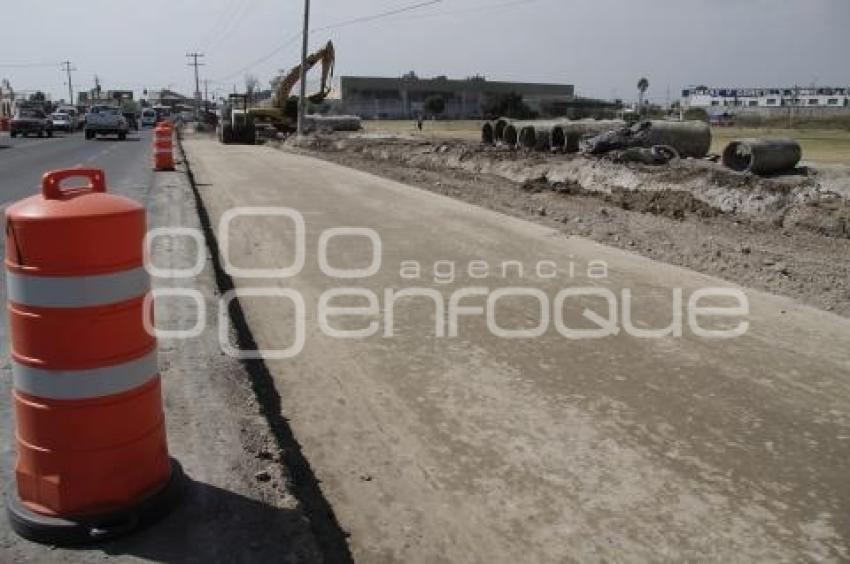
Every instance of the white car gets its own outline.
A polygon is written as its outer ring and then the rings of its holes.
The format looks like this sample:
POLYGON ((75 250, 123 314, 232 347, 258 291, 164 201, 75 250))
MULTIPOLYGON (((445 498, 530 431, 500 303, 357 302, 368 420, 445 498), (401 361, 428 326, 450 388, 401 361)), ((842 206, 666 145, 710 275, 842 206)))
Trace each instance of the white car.
POLYGON ((155 126, 157 122, 157 113, 154 109, 148 108, 144 108, 141 113, 140 123, 142 127, 150 126, 151 127, 155 126))
POLYGON ((75 127, 73 119, 70 114, 63 112, 54 112, 50 117, 54 131, 73 132, 75 127))
POLYGON ((62 113, 67 114, 71 123, 72 127, 71 131, 75 131, 83 126, 81 116, 76 108, 71 106, 59 106, 55 111, 55 113, 62 113))

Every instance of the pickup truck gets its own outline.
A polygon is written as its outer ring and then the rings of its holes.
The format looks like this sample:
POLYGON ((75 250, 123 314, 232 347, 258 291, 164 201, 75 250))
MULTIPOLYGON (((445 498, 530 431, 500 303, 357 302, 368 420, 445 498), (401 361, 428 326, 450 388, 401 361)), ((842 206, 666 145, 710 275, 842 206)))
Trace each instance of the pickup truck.
POLYGON ((35 134, 42 138, 45 134, 49 137, 53 136, 53 125, 51 120, 43 111, 33 108, 19 108, 10 122, 10 136, 14 138, 18 135, 25 136, 29 134, 35 134))
POLYGON ((121 114, 121 108, 117 106, 99 105, 92 107, 86 115, 85 134, 85 139, 93 139, 98 135, 117 135, 120 140, 125 140, 129 129, 127 119, 121 114))

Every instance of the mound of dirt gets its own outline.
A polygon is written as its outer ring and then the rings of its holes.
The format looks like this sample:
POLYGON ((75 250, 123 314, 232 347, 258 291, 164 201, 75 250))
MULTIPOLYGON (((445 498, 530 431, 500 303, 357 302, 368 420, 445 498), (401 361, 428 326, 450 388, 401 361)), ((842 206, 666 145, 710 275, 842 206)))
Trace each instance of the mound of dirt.
POLYGON ((632 191, 620 189, 615 189, 611 194, 605 197, 605 201, 611 202, 625 210, 630 210, 657 215, 679 220, 684 220, 687 214, 692 214, 702 218, 713 217, 723 212, 697 199, 689 192, 668 189, 650 192, 632 191))
POLYGON ((591 159, 575 155, 551 155, 513 151, 498 147, 483 147, 454 140, 438 141, 372 136, 333 136, 310 138, 308 154, 548 226, 568 235, 582 236, 658 260, 683 266, 746 286, 786 295, 835 313, 850 317, 850 225, 847 198, 840 189, 849 176, 838 171, 804 170, 793 176, 765 179, 729 171, 709 161, 672 161, 669 166, 653 167, 637 164, 618 164, 606 159, 591 159))

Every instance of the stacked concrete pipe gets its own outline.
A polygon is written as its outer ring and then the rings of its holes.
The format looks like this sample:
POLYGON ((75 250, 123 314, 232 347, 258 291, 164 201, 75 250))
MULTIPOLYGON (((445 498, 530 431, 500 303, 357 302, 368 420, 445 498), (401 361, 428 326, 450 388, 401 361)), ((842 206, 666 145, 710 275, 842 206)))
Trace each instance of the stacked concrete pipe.
POLYGON ((681 157, 703 158, 709 153, 711 142, 711 132, 708 124, 702 121, 695 120, 687 121, 673 121, 651 120, 647 126, 634 136, 640 140, 636 146, 647 147, 662 145, 674 148, 681 157))
POLYGON ((502 137, 503 144, 512 147, 519 147, 527 149, 533 149, 544 150, 551 145, 551 140, 550 136, 553 128, 561 123, 563 120, 525 120, 521 121, 512 121, 505 126, 502 137), (538 134, 541 140, 538 143, 538 134))
POLYGON ((496 120, 493 124, 493 128, 494 140, 496 144, 501 144, 503 141, 504 130, 513 120, 509 118, 502 117, 496 120))
POLYGON ((481 143, 488 145, 492 145, 496 142, 494 130, 494 122, 487 121, 483 123, 481 133, 481 143))
POLYGON ((733 170, 741 172, 749 172, 759 175, 766 175, 780 173, 794 169, 802 158, 802 150, 799 144, 795 140, 788 138, 766 138, 756 139, 739 139, 731 141, 723 151, 722 161, 725 166, 733 170))
POLYGON ((707 123, 700 121, 673 121, 653 120, 640 122, 627 127, 610 129, 590 138, 584 139, 582 143, 582 151, 589 154, 602 154, 616 150, 623 150, 636 147, 650 148, 656 146, 670 146, 682 157, 702 158, 706 156, 710 148, 711 140, 711 132, 707 123))
POLYGON ((502 144, 504 128, 514 120, 505 117, 486 121, 482 124, 481 133, 481 142, 488 145, 498 144, 502 144))
POLYGON ((594 135, 602 132, 625 127, 625 122, 621 120, 598 120, 586 119, 584 120, 565 120, 561 123, 555 126, 551 134, 552 148, 558 150, 562 150, 568 153, 574 153, 579 151, 579 142, 582 136, 589 135, 594 135))

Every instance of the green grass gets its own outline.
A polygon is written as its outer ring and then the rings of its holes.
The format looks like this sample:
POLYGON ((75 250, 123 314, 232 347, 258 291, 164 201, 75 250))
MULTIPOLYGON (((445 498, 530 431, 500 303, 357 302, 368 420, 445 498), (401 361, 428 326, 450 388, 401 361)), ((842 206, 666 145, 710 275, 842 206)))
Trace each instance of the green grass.
MULTIPOLYGON (((803 150, 803 158, 808 161, 826 163, 850 164, 850 131, 838 129, 812 129, 754 128, 732 127, 732 128, 712 128, 712 152, 720 154, 730 140, 742 137, 791 137, 799 142, 803 150)), ((436 121, 426 120, 423 124, 423 131, 419 133, 414 120, 392 121, 367 121, 363 122, 366 132, 378 133, 407 134, 426 137, 454 138, 469 141, 479 141, 482 121, 472 120, 451 121, 445 120, 436 121)))
POLYGON ((712 128, 712 152, 720 154, 728 142, 733 139, 745 137, 789 137, 796 140, 801 146, 803 150, 803 159, 811 162, 850 164, 850 131, 840 130, 810 129, 742 128, 734 127, 730 128, 712 128))
POLYGON ((444 137, 468 140, 480 140, 482 122, 475 120, 461 120, 455 121, 445 120, 433 121, 429 120, 423 121, 423 129, 421 133, 417 129, 415 120, 391 120, 369 121, 364 120, 363 124, 365 131, 374 133, 413 134, 428 137, 444 137))

